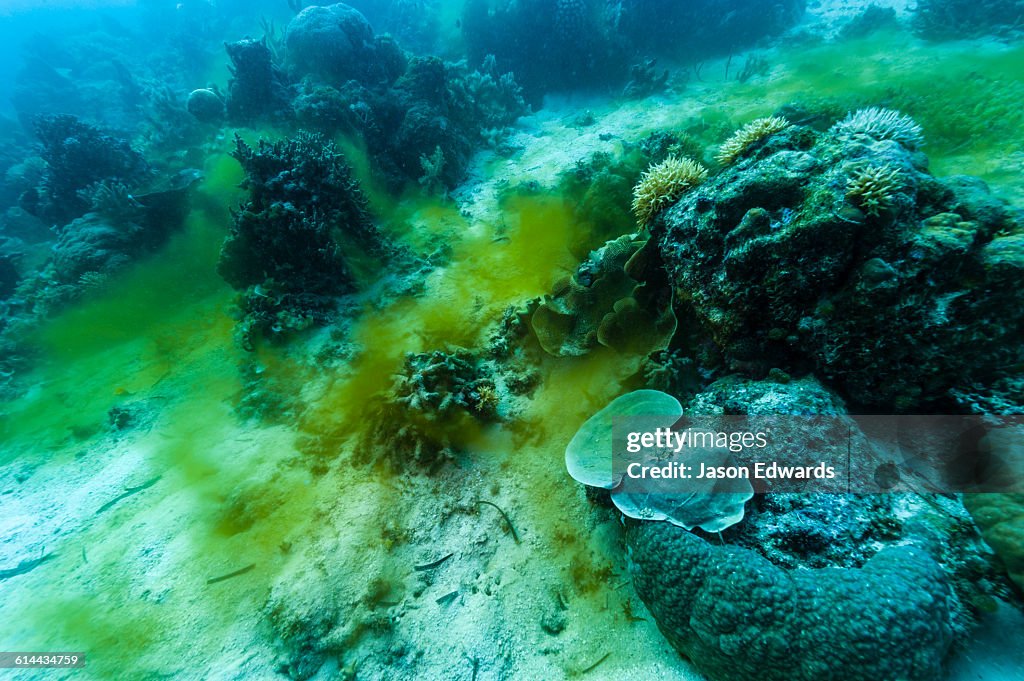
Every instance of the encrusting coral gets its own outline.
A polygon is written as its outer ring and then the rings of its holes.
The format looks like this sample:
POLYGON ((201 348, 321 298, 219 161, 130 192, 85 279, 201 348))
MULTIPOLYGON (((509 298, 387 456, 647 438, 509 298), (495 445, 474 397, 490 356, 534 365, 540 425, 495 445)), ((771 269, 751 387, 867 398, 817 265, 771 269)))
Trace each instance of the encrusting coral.
POLYGON ((662 209, 678 200, 684 193, 703 182, 707 177, 707 169, 699 163, 689 158, 670 156, 660 163, 650 166, 634 189, 633 210, 641 227, 645 226, 662 209))
POLYGON ((831 128, 831 132, 841 139, 847 139, 863 136, 878 140, 892 140, 913 151, 923 143, 922 128, 911 117, 894 110, 875 107, 871 107, 852 112, 844 119, 838 122, 831 128))
POLYGON ((894 196, 900 185, 900 174, 898 170, 889 166, 870 166, 854 172, 848 180, 846 198, 859 207, 868 215, 876 217, 890 207, 894 196))
POLYGON ((791 125, 785 117, 765 117, 756 119, 738 130, 720 146, 716 159, 723 166, 730 165, 754 145, 767 137, 783 130, 791 125))

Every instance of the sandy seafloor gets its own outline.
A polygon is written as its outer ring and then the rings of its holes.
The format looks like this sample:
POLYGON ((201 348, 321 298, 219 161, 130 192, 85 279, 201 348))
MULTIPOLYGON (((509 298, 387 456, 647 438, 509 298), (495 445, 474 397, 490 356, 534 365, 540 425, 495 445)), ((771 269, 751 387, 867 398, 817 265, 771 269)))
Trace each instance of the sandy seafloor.
MULTIPOLYGON (((436 476, 389 476, 351 465, 350 442, 313 474, 296 448, 297 435, 310 436, 309 417, 272 426, 236 417, 241 353, 231 341, 230 290, 212 286, 190 289, 188 275, 155 265, 127 276, 126 283, 171 288, 151 301, 145 292, 96 301, 86 311, 57 320, 50 362, 35 370, 35 387, 18 402, 0 406, 0 417, 8 433, 0 469, 0 571, 44 555, 54 556, 26 574, 0 582, 0 650, 87 650, 89 667, 83 672, 0 672, 0 678, 118 678, 271 679, 288 646, 275 638, 288 631, 299 641, 303 628, 343 662, 324 666, 315 679, 700 679, 662 637, 629 583, 620 525, 612 513, 591 504, 564 471, 562 450, 580 422, 604 404, 635 367, 600 360, 543 366, 544 384, 508 427, 481 434, 468 455, 436 476), (106 410, 119 405, 134 408, 138 425, 122 432, 105 427, 106 410), (494 509, 477 503, 484 498, 508 512, 520 540, 516 541, 494 509), (453 556, 434 570, 415 570, 449 554, 453 556), (207 581, 253 565, 247 572, 212 584, 207 581), (178 307, 154 313, 153 306, 170 300, 178 307), (109 506, 127 490, 153 483, 109 506), (75 351, 61 350, 73 337, 75 351)), ((322 334, 278 357, 258 357, 259 369, 278 377, 283 391, 299 395, 319 416, 359 401, 410 350, 432 349, 431 340, 442 326, 467 340, 507 305, 542 293, 575 263, 553 235, 508 228, 497 216, 500 189, 532 181, 548 186, 574 162, 720 105, 731 106, 738 89, 746 89, 739 118, 768 114, 792 89, 795 75, 784 53, 771 52, 775 65, 767 76, 745 84, 715 80, 725 62, 706 64, 703 79, 677 92, 635 102, 553 97, 540 112, 522 120, 511 143, 522 148, 508 159, 484 151, 450 202, 408 216, 426 233, 459 234, 463 244, 495 243, 482 263, 459 261, 430 275, 421 299, 364 315, 351 332, 370 358, 324 373, 303 353, 324 346, 322 334), (575 125, 581 109, 594 113, 594 125, 575 125), (474 291, 474 282, 490 274, 501 281, 474 291)), ((1003 607, 982 625, 974 645, 951 660, 951 680, 1014 680, 1024 668, 1024 616, 1003 607)), ((933 161, 934 172, 969 172, 986 176, 999 194, 1022 202, 1021 159, 950 155, 933 161)), ((821 33, 848 16, 848 2, 813 4, 807 22, 821 33)), ((911 47, 870 67, 899 73, 930 60, 930 54, 911 47)), ((1009 49, 989 42, 945 48, 973 55, 1009 49)), ((210 183, 202 191, 214 193, 225 186, 210 183)))

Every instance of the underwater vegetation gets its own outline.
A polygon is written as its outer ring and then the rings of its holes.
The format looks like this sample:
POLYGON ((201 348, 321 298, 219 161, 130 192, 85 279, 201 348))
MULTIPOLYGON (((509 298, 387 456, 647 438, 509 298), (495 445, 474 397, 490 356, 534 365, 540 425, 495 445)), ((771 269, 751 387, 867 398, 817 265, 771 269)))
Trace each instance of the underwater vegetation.
MULTIPOLYGON (((1024 261, 1019 2, 922 0, 912 5, 797 1, 367 0, 326 4, 224 0, 92 9, 62 25, 30 24, 4 81, 12 109, 0 113, 0 590, 0 648, 88 650, 87 678, 465 679, 941 680, 957 663, 985 681, 1018 673, 1024 577, 1024 512, 1019 493, 950 494, 914 469, 894 493, 860 494, 711 478, 683 497, 627 489, 610 456, 614 424, 624 416, 653 416, 665 428, 689 419, 775 419, 769 456, 791 451, 849 460, 851 475, 873 479, 898 467, 851 414, 1024 415, 1024 261)), ((984 440, 1013 482, 1019 427, 984 440)), ((755 453, 706 448, 691 453, 709 467, 754 463, 755 453)), ((951 452, 938 438, 920 444, 938 460, 951 452)))

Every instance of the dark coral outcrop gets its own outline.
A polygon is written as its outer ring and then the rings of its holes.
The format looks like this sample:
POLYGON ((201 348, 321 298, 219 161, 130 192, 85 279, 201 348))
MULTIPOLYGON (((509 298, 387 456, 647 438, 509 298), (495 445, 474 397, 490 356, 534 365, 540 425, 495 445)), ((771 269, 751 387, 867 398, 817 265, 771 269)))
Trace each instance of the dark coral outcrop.
POLYGON ((794 125, 752 145, 737 162, 686 195, 651 226, 685 317, 691 312, 722 352, 729 368, 762 377, 770 368, 813 372, 858 405, 902 411, 935 408, 983 411, 986 404, 1002 404, 1019 410, 1024 404, 998 387, 1024 359, 1019 339, 1024 331, 1024 251, 1017 214, 995 199, 980 180, 956 177, 940 180, 927 173, 925 156, 885 137, 883 127, 852 135, 843 127, 822 134, 794 125))
MULTIPOLYGON (((779 491, 779 481, 767 487, 759 480, 760 493, 748 502, 744 519, 716 536, 687 531, 665 522, 628 522, 626 535, 635 587, 668 640, 714 681, 811 681, 897 679, 928 681, 940 679, 947 654, 968 639, 978 615, 977 604, 996 595, 1007 597, 1008 585, 995 569, 989 552, 959 500, 926 493, 859 494, 779 491)), ((845 435, 858 427, 846 416, 844 402, 811 377, 793 378, 776 371, 770 381, 728 376, 714 382, 685 405, 686 415, 738 415, 753 418, 758 430, 770 423, 772 445, 784 450, 758 452, 758 461, 801 461, 800 447, 813 459, 846 461, 846 442, 826 432, 837 424, 845 435)), ((877 452, 856 436, 850 470, 872 469, 877 452)), ((746 452, 738 454, 738 463, 751 465, 746 452)))
POLYGON ((1002 35, 1019 33, 1021 13, 1024 7, 1019 0, 920 0, 914 4, 913 27, 923 37, 934 39, 960 39, 986 35, 1002 35))
POLYGON ((61 224, 84 214, 89 208, 89 198, 86 190, 103 181, 115 181, 135 188, 148 179, 150 171, 148 164, 126 139, 112 135, 71 115, 62 114, 36 118, 34 130, 42 145, 41 156, 47 164, 42 187, 21 197, 24 207, 31 212, 61 224))
POLYGON ((375 58, 374 32, 366 18, 357 10, 343 3, 307 7, 294 17, 286 29, 285 42, 292 69, 299 76, 312 73, 338 83, 351 79, 364 80, 372 68, 375 58))
POLYGON ((355 264, 395 253, 392 246, 379 232, 368 214, 366 200, 341 151, 319 134, 301 133, 292 138, 272 143, 261 139, 255 149, 237 137, 234 155, 245 171, 249 198, 234 214, 231 230, 223 245, 217 272, 235 288, 245 290, 241 334, 245 344, 250 343, 255 332, 274 334, 297 330, 325 321, 334 308, 334 297, 356 290, 355 264))
MULTIPOLYGON (((244 39, 224 45, 231 62, 230 67, 231 76, 228 86, 228 96, 224 106, 229 120, 236 125, 250 124, 261 119, 280 119, 289 117, 291 95, 284 73, 273 63, 272 54, 265 40, 244 39)), ((203 107, 195 115, 202 120, 216 120, 216 106, 209 95, 202 95, 203 107)), ((197 89, 189 99, 189 111, 193 111, 194 95, 205 91, 197 89)))

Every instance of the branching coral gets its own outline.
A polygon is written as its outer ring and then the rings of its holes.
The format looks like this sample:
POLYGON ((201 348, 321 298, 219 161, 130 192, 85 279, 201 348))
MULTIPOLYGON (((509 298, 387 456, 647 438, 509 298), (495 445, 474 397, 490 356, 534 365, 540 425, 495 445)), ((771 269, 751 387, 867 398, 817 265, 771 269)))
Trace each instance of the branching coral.
POLYGON ((117 181, 136 186, 149 175, 149 167, 145 160, 126 140, 112 136, 70 115, 55 115, 36 118, 34 129, 43 146, 41 154, 47 165, 43 190, 38 212, 46 217, 63 224, 84 213, 90 207, 89 202, 78 193, 100 181, 117 181))
POLYGON ((708 171, 703 165, 689 158, 671 156, 660 163, 650 166, 634 189, 633 210, 641 227, 646 226, 659 211, 675 202, 686 192, 704 181, 707 177, 708 171))
POLYGON ((857 170, 848 180, 846 198, 862 209, 867 215, 876 216, 889 208, 897 191, 901 185, 901 178, 898 170, 888 165, 882 166, 871 166, 857 170))
POLYGON ((401 468, 411 463, 431 470, 453 458, 463 443, 459 440, 476 431, 473 423, 493 421, 498 418, 499 392, 492 374, 492 367, 469 351, 457 350, 451 352, 407 353, 403 371, 396 376, 391 389, 375 397, 376 404, 368 429, 357 449, 357 461, 364 463, 380 463, 401 468))
POLYGON ((250 342, 251 331, 277 332, 302 329, 311 323, 323 321, 333 305, 330 297, 350 292, 356 287, 351 265, 355 257, 393 255, 393 245, 379 233, 366 211, 366 200, 345 159, 335 146, 320 135, 301 133, 291 139, 272 143, 262 140, 254 150, 237 137, 234 155, 246 172, 245 187, 250 190, 250 198, 233 217, 233 224, 221 250, 218 273, 235 288, 247 290, 243 306, 246 316, 241 325, 244 346, 250 342))
POLYGON ((754 145, 767 137, 783 130, 791 125, 785 117, 766 117, 755 119, 738 130, 727 140, 722 144, 716 157, 717 161, 723 165, 730 165, 754 145))
POLYGON ((855 111, 832 127, 831 132, 841 139, 846 139, 864 136, 879 140, 892 140, 911 150, 915 149, 923 143, 922 128, 909 116, 895 110, 873 107, 855 111))

